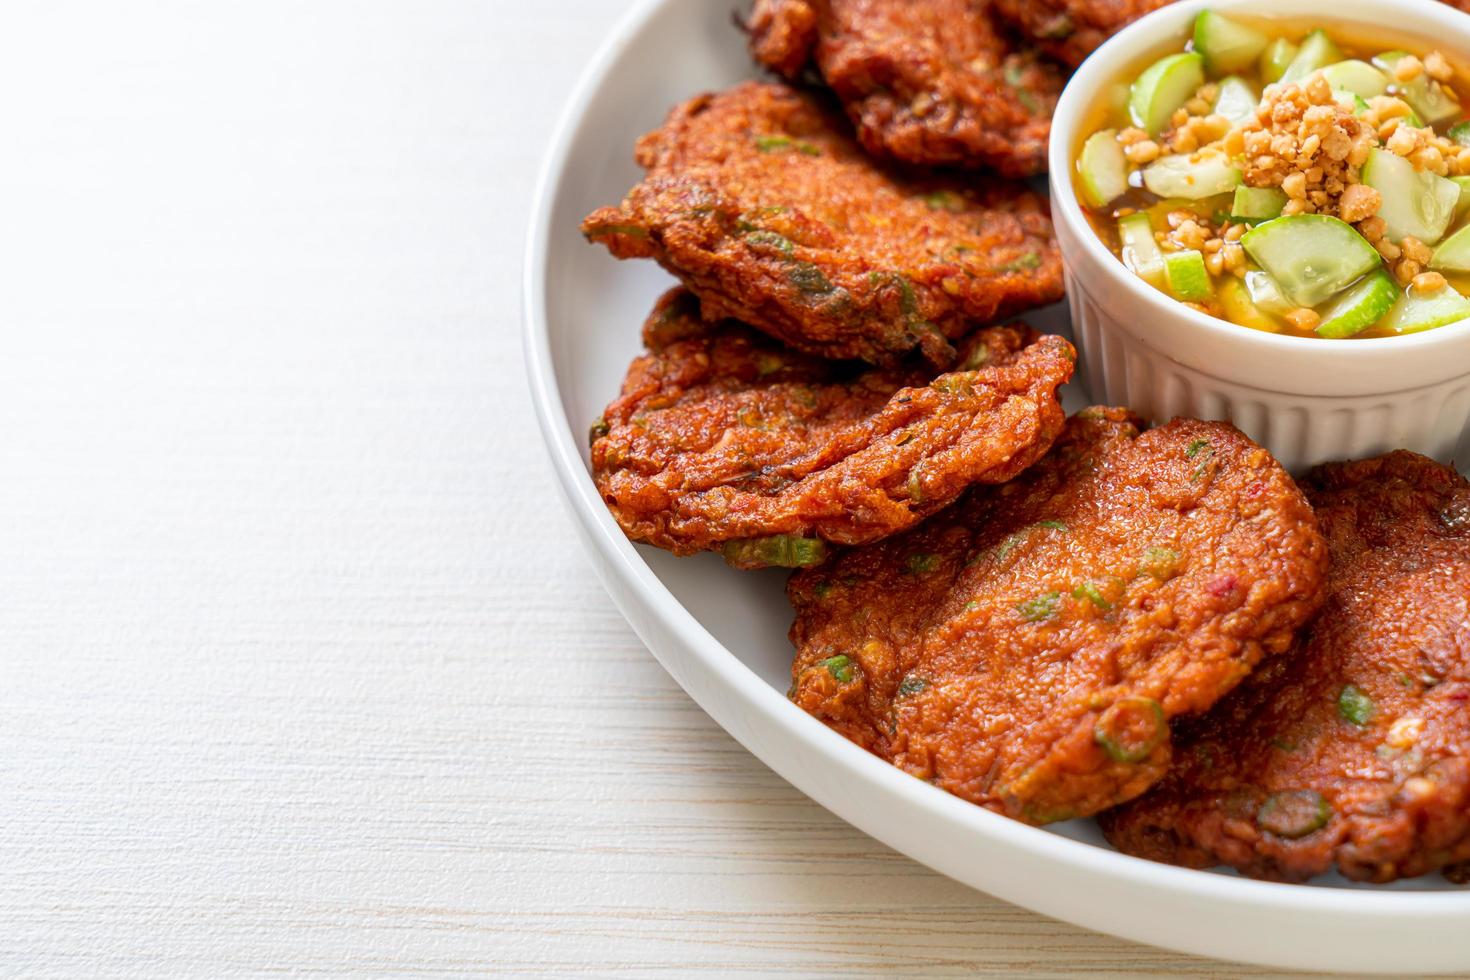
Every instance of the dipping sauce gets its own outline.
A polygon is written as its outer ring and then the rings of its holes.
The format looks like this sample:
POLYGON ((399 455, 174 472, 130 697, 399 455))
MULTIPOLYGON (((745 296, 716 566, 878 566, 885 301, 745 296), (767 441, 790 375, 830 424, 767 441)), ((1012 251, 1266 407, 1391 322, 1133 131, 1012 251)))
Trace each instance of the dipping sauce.
POLYGON ((1351 28, 1232 17, 1205 10, 1185 47, 1144 66, 1118 104, 1099 107, 1099 118, 1078 153, 1073 185, 1095 231, 1126 266, 1150 285, 1201 311, 1247 328, 1296 336, 1332 339, 1393 336, 1446 326, 1470 318, 1470 127, 1465 117, 1470 96, 1444 52, 1388 48, 1351 28))

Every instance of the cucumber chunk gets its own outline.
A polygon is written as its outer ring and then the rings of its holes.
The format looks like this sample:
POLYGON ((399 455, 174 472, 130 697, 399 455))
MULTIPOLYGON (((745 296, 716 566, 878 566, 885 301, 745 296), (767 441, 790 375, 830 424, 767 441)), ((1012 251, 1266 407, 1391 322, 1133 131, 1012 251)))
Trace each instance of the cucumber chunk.
POLYGON ((1121 257, 1126 266, 1142 279, 1160 290, 1167 288, 1163 255, 1154 236, 1154 228, 1147 213, 1138 212, 1118 220, 1118 229, 1121 246, 1121 257))
POLYGON ((1162 157, 1143 170, 1143 181, 1146 189, 1161 197, 1197 200, 1231 192, 1241 184, 1242 175, 1225 154, 1217 151, 1203 151, 1195 154, 1178 154, 1162 157))
POLYGON ((1391 152, 1376 148, 1371 151, 1362 171, 1362 181, 1380 192, 1382 202, 1378 214, 1387 222, 1387 236, 1395 242, 1411 235, 1429 246, 1438 242, 1454 217, 1460 196, 1460 187, 1452 181, 1427 171, 1418 171, 1410 161, 1391 152))
POLYGON ((1280 81, 1284 83, 1302 82, 1316 71, 1343 60, 1343 53, 1323 30, 1318 29, 1309 34, 1303 41, 1297 53, 1282 75, 1280 81))
POLYGON ((1115 130, 1103 130, 1092 135, 1085 143, 1079 157, 1078 165, 1081 188, 1087 204, 1095 208, 1102 208, 1128 191, 1128 165, 1117 139, 1115 130))
POLYGON ((1224 116, 1234 125, 1239 125, 1254 118, 1260 101, 1259 95, 1250 84, 1238 76, 1232 76, 1222 80, 1219 84, 1219 93, 1213 108, 1214 113, 1224 116))
POLYGON ((1470 272, 1470 226, 1459 230, 1443 242, 1435 251, 1428 267, 1439 271, 1462 272, 1470 272))
POLYGON ((1288 200, 1288 196, 1278 188, 1258 188, 1241 185, 1235 189, 1230 216, 1233 222, 1255 224, 1280 216, 1288 200))
POLYGON ((1188 302, 1206 302, 1213 294, 1209 275, 1200 251, 1191 249, 1164 254, 1164 264, 1169 290, 1176 298, 1188 302))
POLYGON ((1130 88, 1129 111, 1133 123, 1155 137, 1164 131, 1172 114, 1194 95, 1204 82, 1203 58, 1199 53, 1187 52, 1167 56, 1154 63, 1135 80, 1130 88))
POLYGON ((1385 94, 1389 84, 1389 79, 1383 72, 1371 65, 1360 60, 1346 60, 1327 66, 1321 70, 1324 78, 1334 90, 1346 91, 1366 100, 1385 94))
POLYGON ((1323 311, 1316 333, 1324 338, 1344 338, 1353 336, 1374 325, 1392 309, 1399 297, 1399 289, 1392 277, 1380 268, 1362 279, 1343 294, 1327 309, 1323 311))
POLYGON ((1346 110, 1360 116, 1370 108, 1369 104, 1362 98, 1354 93, 1343 89, 1333 89, 1332 93, 1334 100, 1346 110))
POLYGON ((1455 220, 1461 220, 1470 210, 1470 175, 1450 178, 1460 189, 1460 196, 1457 206, 1455 220))
POLYGON ((1376 250, 1349 225, 1337 218, 1314 214, 1302 214, 1277 218, 1258 225, 1241 238, 1242 245, 1254 261, 1266 271, 1298 306, 1315 306, 1328 299, 1380 264, 1380 257, 1376 250))
POLYGON ((1470 121, 1462 121, 1449 128, 1445 135, 1457 145, 1461 147, 1470 147, 1470 121))
POLYGON ((1280 332, 1281 328, 1280 322, 1260 309, 1252 300, 1246 285, 1239 279, 1233 276, 1228 276, 1223 279, 1219 286, 1218 295, 1223 311, 1232 322, 1254 329, 1270 332, 1280 332))
POLYGON ((1258 270, 1253 270, 1246 273, 1244 284, 1253 304, 1258 308, 1268 313, 1282 315, 1298 308, 1298 305, 1287 298, 1279 285, 1268 273, 1258 270))
POLYGON ((1244 70, 1257 60, 1270 42, 1270 38, 1265 34, 1210 9, 1200 13, 1195 22, 1194 31, 1194 49, 1202 54, 1206 69, 1216 77, 1244 70))
POLYGON ((1282 36, 1273 40, 1267 47, 1261 57, 1259 68, 1263 81, 1267 84, 1272 84, 1281 80, 1285 72, 1298 53, 1300 47, 1282 36))
MULTIPOLYGON (((1427 73, 1422 72, 1408 83, 1394 82, 1397 92, 1411 107, 1422 120, 1430 125, 1436 125, 1460 114, 1461 110, 1460 102, 1452 90, 1435 82, 1427 73)), ((1406 51, 1390 51, 1373 58, 1373 64, 1391 76, 1398 61, 1409 55, 1406 51)))
POLYGON ((1407 290, 1383 321, 1383 326, 1400 334, 1412 333, 1443 326, 1470 318, 1470 302, 1453 288, 1447 285, 1428 294, 1414 289, 1407 290))

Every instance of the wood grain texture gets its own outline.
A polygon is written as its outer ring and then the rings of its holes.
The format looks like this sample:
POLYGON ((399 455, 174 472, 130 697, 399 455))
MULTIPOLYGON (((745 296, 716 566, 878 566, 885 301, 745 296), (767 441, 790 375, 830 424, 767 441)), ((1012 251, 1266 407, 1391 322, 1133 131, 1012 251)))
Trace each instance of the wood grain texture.
POLYGON ((15 0, 0 17, 0 84, 6 92, 0 254, 0 975, 16 977, 341 975, 444 976, 1265 976, 1129 945, 1040 918, 956 885, 873 843, 787 787, 714 726, 663 674, 602 594, 559 508, 527 404, 517 332, 522 237, 534 172, 569 84, 624 3, 342 0, 113 4, 15 0))

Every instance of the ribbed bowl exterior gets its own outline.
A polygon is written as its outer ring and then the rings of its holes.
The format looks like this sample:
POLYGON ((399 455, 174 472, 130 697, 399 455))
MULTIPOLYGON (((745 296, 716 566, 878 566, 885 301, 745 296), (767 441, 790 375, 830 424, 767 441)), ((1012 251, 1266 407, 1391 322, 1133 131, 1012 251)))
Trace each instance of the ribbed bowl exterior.
POLYGON ((1269 390, 1242 383, 1165 355, 1138 336, 1138 325, 1111 316, 1106 296, 1095 296, 1079 278, 1068 273, 1067 283, 1074 333, 1080 355, 1080 371, 1094 402, 1128 407, 1153 423, 1179 416, 1229 420, 1295 472, 1327 460, 1365 457, 1401 447, 1446 461, 1470 459, 1470 375, 1388 393, 1329 396, 1269 390))

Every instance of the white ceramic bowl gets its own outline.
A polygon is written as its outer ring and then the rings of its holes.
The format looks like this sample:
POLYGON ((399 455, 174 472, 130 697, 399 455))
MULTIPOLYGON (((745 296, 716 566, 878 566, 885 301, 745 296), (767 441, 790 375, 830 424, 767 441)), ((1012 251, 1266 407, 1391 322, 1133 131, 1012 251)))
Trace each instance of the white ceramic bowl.
MULTIPOLYGON (((538 418, 558 480, 598 573, 628 620, 670 673, 715 720, 777 773, 865 833, 960 881, 1031 909, 1115 935, 1184 951, 1276 966, 1338 971, 1449 971, 1470 969, 1470 895, 1431 877, 1386 888, 1360 888, 1330 877, 1310 886, 1283 886, 1170 867, 1123 856, 1106 847, 1091 820, 1034 829, 971 805, 901 772, 854 746, 786 701, 792 650, 785 634, 791 620, 780 571, 736 574, 713 554, 685 560, 629 543, 609 516, 590 479, 585 452, 585 429, 614 393, 639 344, 640 323, 670 279, 650 262, 616 262, 580 238, 579 221, 590 209, 619 200, 639 174, 630 157, 633 140, 661 120, 668 107, 698 91, 719 88, 755 74, 729 19, 729 4, 702 0, 643 0, 590 66, 560 126, 535 200, 525 278, 525 338, 527 369, 538 418)), ((1070 407, 1086 404, 1084 393, 1069 391, 1070 407)), ((1056 315, 1028 318, 1055 327, 1056 315)))
POLYGON ((1432 0, 1192 0, 1182 0, 1131 25, 1092 55, 1069 82, 1055 114, 1049 161, 1053 214, 1067 272, 1067 288, 1082 371, 1096 401, 1128 406, 1155 422, 1181 415, 1230 420, 1295 470, 1327 460, 1373 455, 1394 448, 1410 448, 1445 461, 1470 457, 1470 321, 1402 337, 1332 341, 1276 335, 1242 328, 1194 311, 1145 284, 1124 267, 1089 227, 1071 183, 1077 151, 1096 100, 1152 54, 1181 48, 1199 11, 1206 8, 1288 17, 1335 18, 1433 39, 1425 44, 1470 56, 1470 16, 1432 0))

